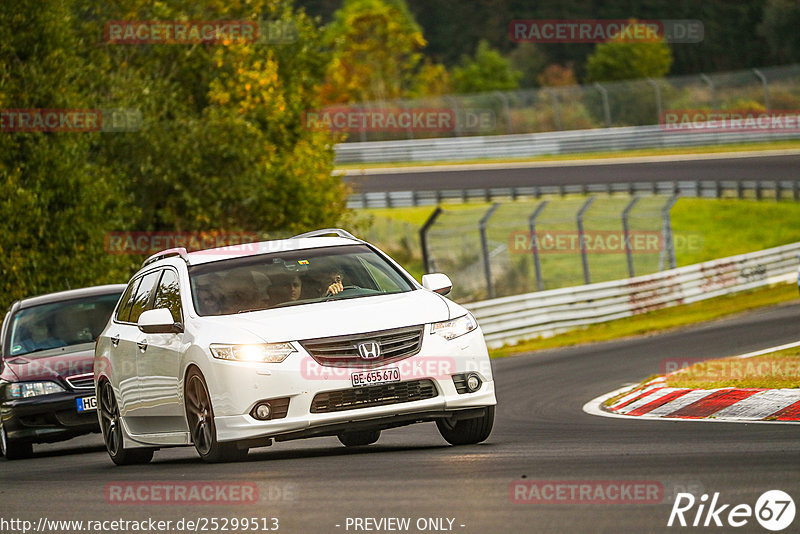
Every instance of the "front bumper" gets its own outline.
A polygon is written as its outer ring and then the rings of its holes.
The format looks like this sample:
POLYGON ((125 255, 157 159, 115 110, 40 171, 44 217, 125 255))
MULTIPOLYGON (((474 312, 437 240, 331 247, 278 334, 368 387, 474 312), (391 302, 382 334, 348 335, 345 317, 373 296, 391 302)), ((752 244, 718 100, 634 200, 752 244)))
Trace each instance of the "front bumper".
POLYGON ((50 443, 64 440, 84 434, 100 431, 96 410, 77 412, 77 399, 96 395, 93 389, 78 392, 66 392, 27 398, 8 400, 4 401, 0 410, 4 428, 9 440, 34 443, 50 443))
POLYGON ((280 364, 244 364, 240 362, 216 361, 212 372, 213 380, 208 381, 215 412, 215 423, 219 442, 269 438, 281 440, 318 435, 328 435, 360 428, 387 428, 445 417, 477 417, 496 402, 492 369, 482 333, 477 329, 471 333, 451 341, 430 335, 425 335, 419 354, 374 368, 378 370, 393 367, 400 368, 401 381, 387 384, 405 385, 417 381, 428 381, 435 389, 435 396, 413 397, 409 400, 361 407, 355 403, 343 409, 320 412, 314 408, 314 397, 331 392, 353 392, 350 374, 363 369, 357 368, 335 368, 319 365, 302 349, 280 364), (263 400, 289 398, 288 411, 284 417, 266 421, 258 420, 250 415, 254 406, 263 400), (452 376, 473 371, 481 378, 481 387, 473 393, 458 393, 452 376))

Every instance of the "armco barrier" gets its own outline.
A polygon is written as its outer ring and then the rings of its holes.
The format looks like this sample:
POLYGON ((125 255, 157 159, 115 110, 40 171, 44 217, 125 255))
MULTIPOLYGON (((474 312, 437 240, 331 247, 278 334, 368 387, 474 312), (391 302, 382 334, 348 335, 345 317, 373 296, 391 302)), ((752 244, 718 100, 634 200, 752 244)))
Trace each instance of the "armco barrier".
POLYGON ((626 317, 666 307, 693 302, 789 280, 797 271, 800 247, 798 243, 664 271, 654 274, 627 279, 525 294, 472 303, 465 305, 476 317, 484 333, 488 345, 493 348, 540 336, 546 337, 577 327, 626 317))
POLYGON ((414 162, 523 157, 546 155, 628 150, 647 148, 663 148, 771 141, 800 138, 800 132, 725 131, 715 132, 668 132, 658 125, 646 126, 603 128, 524 134, 407 140, 341 143, 335 146, 337 164, 362 163, 414 162))

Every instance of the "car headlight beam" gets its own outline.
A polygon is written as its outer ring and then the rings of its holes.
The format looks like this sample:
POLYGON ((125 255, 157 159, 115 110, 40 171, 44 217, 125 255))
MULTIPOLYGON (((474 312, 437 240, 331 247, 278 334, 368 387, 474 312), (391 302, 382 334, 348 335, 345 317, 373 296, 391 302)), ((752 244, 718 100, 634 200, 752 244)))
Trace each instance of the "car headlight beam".
POLYGON ((451 340, 466 334, 476 329, 478 325, 472 314, 468 313, 466 315, 453 319, 441 322, 431 324, 431 334, 436 334, 448 340, 451 340))
POLYGON ((214 344, 210 345, 210 349, 214 358, 233 361, 268 363, 278 363, 282 362, 292 353, 298 351, 289 343, 272 343, 268 344, 244 344, 240 345, 214 344))

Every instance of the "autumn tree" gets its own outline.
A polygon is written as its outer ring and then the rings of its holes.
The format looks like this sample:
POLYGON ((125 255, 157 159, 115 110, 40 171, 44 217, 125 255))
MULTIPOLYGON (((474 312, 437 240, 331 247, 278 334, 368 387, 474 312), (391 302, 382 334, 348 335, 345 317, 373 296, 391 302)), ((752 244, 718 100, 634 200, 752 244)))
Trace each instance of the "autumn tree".
POLYGON ((328 66, 323 95, 327 103, 363 102, 404 98, 415 85, 417 70, 422 58, 421 51, 426 44, 420 27, 414 20, 403 0, 345 0, 343 6, 335 12, 333 22, 326 28, 325 41, 332 51, 332 60, 328 66))

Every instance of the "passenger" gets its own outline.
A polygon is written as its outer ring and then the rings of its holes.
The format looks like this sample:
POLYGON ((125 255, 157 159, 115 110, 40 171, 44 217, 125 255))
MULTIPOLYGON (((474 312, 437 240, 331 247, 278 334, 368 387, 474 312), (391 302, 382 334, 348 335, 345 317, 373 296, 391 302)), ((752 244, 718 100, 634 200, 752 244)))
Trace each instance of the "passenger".
POLYGON ((271 276, 271 284, 269 290, 269 297, 270 295, 269 306, 275 306, 287 302, 299 300, 302 290, 302 282, 298 274, 286 273, 282 273, 271 276))

